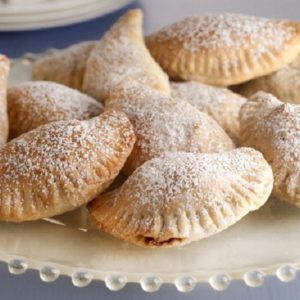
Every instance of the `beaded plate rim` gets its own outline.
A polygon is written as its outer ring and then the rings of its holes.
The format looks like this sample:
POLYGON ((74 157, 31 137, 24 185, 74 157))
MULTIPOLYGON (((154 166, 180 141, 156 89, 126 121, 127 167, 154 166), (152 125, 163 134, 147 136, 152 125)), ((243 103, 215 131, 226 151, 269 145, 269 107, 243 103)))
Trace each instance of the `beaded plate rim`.
POLYGON ((208 277, 208 281, 203 271, 193 271, 193 274, 180 275, 176 274, 168 275, 167 273, 155 274, 140 273, 128 274, 105 272, 87 268, 83 269, 66 265, 42 261, 6 253, 0 253, 0 260, 4 262, 8 265, 8 269, 11 274, 18 275, 24 274, 29 269, 35 270, 39 272, 40 279, 45 282, 53 282, 62 275, 70 277, 73 285, 77 287, 87 287, 92 281, 97 280, 103 281, 108 289, 112 291, 118 291, 125 287, 126 283, 139 283, 142 289, 146 292, 153 292, 158 291, 162 284, 173 284, 179 292, 189 292, 193 290, 198 283, 208 283, 213 290, 220 291, 226 290, 233 280, 241 280, 249 287, 257 287, 262 286, 266 277, 275 275, 280 282, 290 282, 296 279, 297 274, 300 269, 300 263, 290 263, 268 266, 247 270, 243 270, 228 272, 217 272, 213 275, 208 277))

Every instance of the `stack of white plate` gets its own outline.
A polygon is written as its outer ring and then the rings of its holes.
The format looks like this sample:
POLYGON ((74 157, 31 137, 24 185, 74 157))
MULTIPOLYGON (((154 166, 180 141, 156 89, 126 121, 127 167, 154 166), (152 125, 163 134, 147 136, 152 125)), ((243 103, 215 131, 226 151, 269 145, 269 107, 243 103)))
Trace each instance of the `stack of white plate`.
POLYGON ((104 15, 122 7, 133 1, 134 0, 0 0, 0 31, 23 30, 54 27, 80 22, 104 15))

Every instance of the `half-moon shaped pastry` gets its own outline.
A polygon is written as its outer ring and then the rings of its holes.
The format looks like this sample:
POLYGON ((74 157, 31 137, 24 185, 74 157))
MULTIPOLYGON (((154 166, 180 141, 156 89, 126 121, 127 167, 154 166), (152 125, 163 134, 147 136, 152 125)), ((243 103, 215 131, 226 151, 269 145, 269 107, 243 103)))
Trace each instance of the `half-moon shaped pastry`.
POLYGON ((281 68, 295 59, 300 49, 300 23, 286 20, 273 20, 252 16, 233 14, 222 14, 208 14, 189 17, 163 28, 146 39, 146 43, 152 55, 172 79, 194 80, 213 85, 226 86, 244 82, 251 79, 271 73, 281 68))
POLYGON ((50 54, 46 54, 32 63, 32 76, 34 80, 44 80, 57 82, 75 89, 80 90, 82 89, 83 79, 85 72, 86 65, 88 57, 96 42, 94 41, 89 41, 76 44, 71 46, 65 49, 55 51, 55 52, 50 54))
POLYGON ((173 82, 171 85, 173 98, 187 101, 199 110, 204 112, 211 116, 226 132, 237 144, 239 135, 239 111, 241 106, 246 100, 245 98, 237 94, 236 94, 225 88, 214 87, 197 82, 173 82))
POLYGON ((105 109, 110 109, 121 110, 128 116, 132 123, 137 137, 137 141, 131 154, 126 163, 124 170, 125 174, 131 174, 135 169, 146 161, 158 156, 168 151, 173 152, 183 151, 186 152, 202 152, 207 153, 228 151, 235 147, 232 141, 222 128, 211 117, 205 113, 201 112, 187 102, 173 99, 162 95, 156 91, 146 87, 140 86, 132 82, 126 86, 123 86, 123 92, 118 93, 121 97, 107 100, 105 109))
POLYGON ((251 211, 258 209, 266 202, 271 192, 273 180, 271 168, 260 153, 251 148, 240 148, 229 152, 213 154, 185 153, 167 153, 161 157, 150 160, 136 170, 121 187, 109 193, 102 194, 88 205, 91 218, 98 228, 116 237, 144 247, 164 247, 185 244, 208 237, 222 231, 235 223, 251 211))
POLYGON ((109 111, 95 118, 85 121, 70 120, 50 123, 24 134, 8 143, 0 149, 0 191, 1 195, 0 208, 0 220, 18 222, 54 216, 74 209, 90 201, 107 188, 120 171, 132 149, 135 139, 133 128, 126 115, 121 112, 109 111))
POLYGON ((240 139, 242 145, 253 147, 262 153, 273 169, 274 177, 274 182, 273 195, 278 198, 300 207, 300 109, 300 105, 289 104, 285 104, 280 101, 270 94, 259 92, 250 98, 242 107, 240 112, 241 132, 240 139))
POLYGON ((5 56, 0 54, 0 146, 1 146, 6 143, 8 137, 9 125, 8 117, 7 112, 7 80, 9 72, 10 67, 10 63, 8 58, 5 56))
POLYGON ((121 82, 125 80, 129 82, 133 80, 137 81, 144 85, 151 87, 158 90, 163 94, 170 95, 170 88, 168 76, 162 70, 158 64, 154 61, 145 45, 142 30, 142 12, 138 9, 129 11, 119 19, 105 35, 96 45, 88 59, 86 69, 83 86, 83 91, 89 95, 104 102, 110 96, 110 92, 121 82))
POLYGON ((233 87, 237 92, 248 97, 249 97, 257 92, 262 91, 273 94, 275 96, 285 102, 291 103, 300 104, 300 55, 298 55, 297 59, 292 62, 292 63, 277 71, 268 75, 255 79, 245 83, 238 86, 233 87))
POLYGON ((39 126, 55 121, 76 119, 81 120, 89 119, 100 114, 104 110, 101 104, 92 98, 78 91, 57 83, 44 81, 30 81, 8 89, 8 109, 10 124, 10 138, 14 138, 39 126))

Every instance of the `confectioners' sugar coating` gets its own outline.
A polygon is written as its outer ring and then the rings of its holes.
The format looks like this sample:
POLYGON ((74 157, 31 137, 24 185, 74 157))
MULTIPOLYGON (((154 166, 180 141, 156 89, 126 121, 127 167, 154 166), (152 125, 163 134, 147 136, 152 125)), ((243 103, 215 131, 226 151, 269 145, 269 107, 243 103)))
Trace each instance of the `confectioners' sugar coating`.
POLYGON ((269 47, 280 49, 284 46, 284 42, 292 38, 296 31, 294 27, 290 26, 286 27, 290 21, 276 21, 276 26, 274 26, 274 20, 253 16, 234 14, 207 14, 200 16, 192 16, 177 22, 160 30, 156 36, 157 41, 164 41, 174 38, 183 43, 183 47, 192 52, 197 52, 199 48, 212 49, 217 49, 245 47, 245 43, 256 46, 256 55, 259 56, 269 51, 269 47))
POLYGON ((76 208, 90 201, 105 189, 118 174, 131 151, 135 141, 135 137, 132 126, 125 114, 119 112, 109 111, 97 117, 86 121, 69 120, 50 123, 24 134, 10 142, 0 149, 0 190, 1 194, 0 205, 0 219, 19 222, 19 221, 32 220, 59 214, 76 208))
POLYGON ((262 152, 264 156, 271 166, 274 174, 274 187, 273 192, 274 196, 300 207, 300 172, 300 106, 292 104, 285 104, 280 101, 270 94, 260 92, 251 97, 249 101, 242 106, 240 118, 241 122, 241 144, 252 147, 262 152))
POLYGON ((236 94, 225 88, 214 87, 197 82, 174 82, 171 84, 172 92, 172 97, 179 100, 183 100, 188 102, 197 108, 197 109, 206 113, 213 117, 235 142, 238 143, 239 133, 239 111, 241 106, 246 100, 245 98, 237 94, 236 94))
POLYGON ((54 121, 75 119, 80 120, 88 119, 98 115, 103 111, 102 105, 90 97, 77 91, 57 83, 44 81, 30 81, 8 89, 8 111, 10 119, 10 137, 13 138, 21 134, 31 130, 41 125, 49 123, 54 121))
POLYGON ((55 51, 54 53, 45 55, 34 62, 32 66, 32 73, 33 79, 38 80, 44 80, 57 82, 78 90, 82 90, 83 79, 85 71, 87 60, 91 52, 95 45, 96 41, 88 41, 77 44, 71 46, 65 49, 55 51))
POLYGON ((206 152, 206 153, 227 151, 234 148, 234 144, 221 127, 209 116, 205 113, 199 111, 187 102, 173 99, 162 95, 156 91, 139 85, 132 82, 118 91, 119 96, 106 102, 106 108, 121 110, 126 113, 134 126, 137 137, 137 141, 133 151, 126 164, 125 170, 130 173, 144 162, 167 151, 206 152))
POLYGON ((92 51, 87 63, 86 71, 84 80, 83 89, 89 95, 104 102, 108 98, 111 91, 124 80, 128 82, 134 80, 158 90, 162 93, 168 95, 170 94, 170 88, 168 78, 151 56, 145 45, 142 30, 142 12, 139 10, 131 10, 120 18, 98 43, 92 51))
POLYGON ((223 86, 235 84, 268 74, 279 69, 292 61, 298 54, 300 47, 300 23, 286 20, 274 20, 258 17, 234 14, 206 14, 198 16, 189 17, 165 27, 150 36, 146 40, 148 48, 153 56, 170 76, 175 79, 194 80, 210 84, 223 86))
POLYGON ((250 211, 257 209, 265 203, 271 191, 273 178, 271 169, 260 153, 250 148, 241 148, 229 152, 213 154, 185 153, 167 153, 160 157, 152 159, 137 169, 119 189, 100 196, 89 205, 90 214, 98 227, 118 237, 132 242, 142 246, 156 247, 177 244, 184 244, 207 237, 220 231, 235 223, 250 211))
POLYGON ((291 103, 300 104, 300 55, 298 55, 296 59, 290 64, 269 75, 264 76, 245 83, 239 86, 233 87, 236 91, 247 97, 249 97, 259 91, 264 91, 272 94, 278 98, 285 102, 291 103))

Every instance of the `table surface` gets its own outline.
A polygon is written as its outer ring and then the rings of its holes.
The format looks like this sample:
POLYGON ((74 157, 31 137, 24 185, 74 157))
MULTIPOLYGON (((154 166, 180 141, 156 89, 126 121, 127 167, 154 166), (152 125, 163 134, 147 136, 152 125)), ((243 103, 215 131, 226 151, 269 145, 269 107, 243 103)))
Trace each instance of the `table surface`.
MULTIPOLYGON (((14 32, 8 33, 0 32, 0 52, 4 53, 11 57, 17 57, 27 52, 40 52, 51 47, 60 48, 79 41, 99 38, 120 15, 130 7, 142 7, 145 14, 145 32, 149 33, 181 17, 203 12, 221 11, 236 12, 272 17, 300 19, 299 11, 300 5, 299 0, 253 0, 249 1, 241 0, 164 0, 140 0, 122 10, 101 18, 80 24, 53 29, 24 32, 14 32)), ((43 299, 47 300, 54 299, 58 300, 63 299, 75 300, 84 299, 92 300, 97 299, 173 299, 208 299, 212 300, 216 299, 275 300, 287 299, 292 300, 300 299, 300 277, 291 283, 283 283, 274 277, 266 278, 264 285, 257 288, 249 288, 241 281, 234 281, 226 291, 220 292, 215 291, 207 284, 199 284, 192 292, 185 294, 179 293, 172 285, 163 285, 159 291, 153 294, 149 294, 142 291, 138 284, 128 284, 121 292, 110 292, 105 286, 103 282, 95 281, 86 288, 77 288, 72 285, 70 278, 62 276, 55 283, 42 283, 37 272, 30 270, 21 276, 10 275, 5 264, 0 263, 0 299, 27 300, 43 299)))

